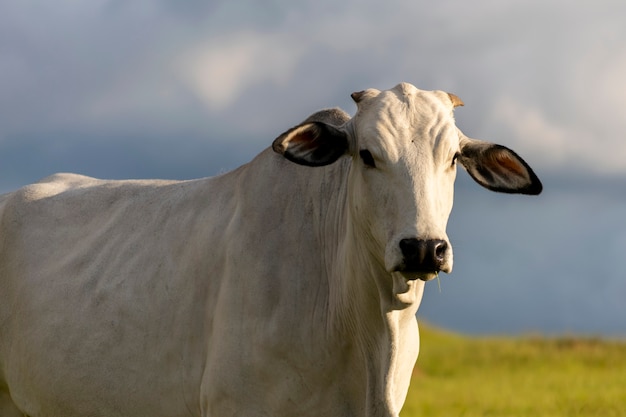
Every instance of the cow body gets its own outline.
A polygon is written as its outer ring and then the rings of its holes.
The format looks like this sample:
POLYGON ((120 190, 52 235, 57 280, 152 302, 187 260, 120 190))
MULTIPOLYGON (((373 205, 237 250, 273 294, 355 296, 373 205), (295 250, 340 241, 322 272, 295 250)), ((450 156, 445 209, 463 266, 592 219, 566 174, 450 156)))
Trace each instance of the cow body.
MULTIPOLYGON (((408 255, 407 247, 433 241, 446 243, 445 226, 451 205, 445 195, 425 209, 397 199, 407 191, 377 195, 404 210, 408 218, 381 226, 371 223, 380 213, 363 205, 371 200, 372 166, 361 168, 362 144, 348 143, 341 157, 321 158, 316 147, 316 169, 300 147, 290 154, 292 138, 316 139, 309 129, 330 128, 331 148, 340 137, 367 137, 360 129, 380 129, 359 103, 359 113, 352 119, 340 112, 318 116, 279 137, 273 146, 236 171, 213 178, 188 181, 106 181, 70 174, 59 174, 2 197, 0 210, 0 412, 34 417, 125 416, 177 417, 276 416, 397 416, 403 403, 419 348, 416 314, 426 280, 451 267, 451 254, 438 243, 434 251, 408 255)), ((428 196, 429 183, 417 183, 409 192, 423 198, 428 196)), ((414 176, 401 174, 392 188, 416 183, 414 176)), ((398 150, 394 167, 414 164, 398 150)), ((413 86, 400 85, 392 93, 412 92, 413 86)), ((372 149, 380 171, 381 151, 372 149)), ((512 170, 527 169, 523 162, 512 170)), ((397 110, 384 109, 395 118, 397 110)))

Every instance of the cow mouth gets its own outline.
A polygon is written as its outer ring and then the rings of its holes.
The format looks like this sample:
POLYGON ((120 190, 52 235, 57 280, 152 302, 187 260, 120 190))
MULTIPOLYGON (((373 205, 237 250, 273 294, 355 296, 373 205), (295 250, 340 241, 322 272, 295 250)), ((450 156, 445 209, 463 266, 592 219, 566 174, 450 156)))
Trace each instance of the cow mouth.
POLYGON ((398 271, 404 278, 410 281, 418 280, 425 281, 429 281, 434 279, 438 277, 438 271, 398 271))

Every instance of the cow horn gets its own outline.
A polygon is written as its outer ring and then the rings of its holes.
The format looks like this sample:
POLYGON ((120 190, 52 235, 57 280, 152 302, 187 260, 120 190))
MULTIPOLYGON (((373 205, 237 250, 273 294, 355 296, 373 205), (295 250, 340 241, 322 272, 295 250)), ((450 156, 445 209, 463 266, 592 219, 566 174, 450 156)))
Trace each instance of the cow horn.
POLYGON ((453 107, 464 106, 464 104, 462 100, 457 96, 451 93, 447 93, 453 105, 453 107))
POLYGON ((353 99, 355 103, 359 103, 363 98, 365 94, 365 91, 359 91, 351 94, 351 98, 353 99))

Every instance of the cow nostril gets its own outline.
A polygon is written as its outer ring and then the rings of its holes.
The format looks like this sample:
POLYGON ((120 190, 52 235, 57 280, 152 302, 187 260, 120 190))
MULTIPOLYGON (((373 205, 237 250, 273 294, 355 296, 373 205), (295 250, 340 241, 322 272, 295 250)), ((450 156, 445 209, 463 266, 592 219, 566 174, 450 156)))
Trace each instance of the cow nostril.
POLYGON ((435 247, 434 254, 436 259, 442 261, 445 257, 447 250, 448 246, 447 242, 443 241, 436 241, 435 243, 435 247))
POLYGON ((408 239, 402 239, 399 243, 400 248, 402 253, 405 258, 412 258, 419 255, 418 254, 420 244, 417 239, 406 238, 408 239))

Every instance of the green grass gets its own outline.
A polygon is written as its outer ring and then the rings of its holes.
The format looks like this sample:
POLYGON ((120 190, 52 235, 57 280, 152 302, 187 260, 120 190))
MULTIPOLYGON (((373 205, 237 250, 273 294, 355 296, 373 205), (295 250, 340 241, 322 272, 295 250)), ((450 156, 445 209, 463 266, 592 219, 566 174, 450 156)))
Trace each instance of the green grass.
POLYGON ((401 417, 436 416, 458 416, 539 417, 626 416, 626 342, 574 337, 544 338, 531 336, 515 338, 483 337, 466 337, 421 325, 421 350, 413 376, 409 393, 401 417))

